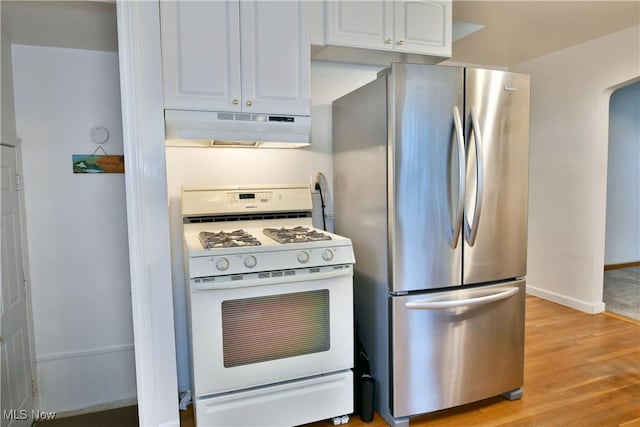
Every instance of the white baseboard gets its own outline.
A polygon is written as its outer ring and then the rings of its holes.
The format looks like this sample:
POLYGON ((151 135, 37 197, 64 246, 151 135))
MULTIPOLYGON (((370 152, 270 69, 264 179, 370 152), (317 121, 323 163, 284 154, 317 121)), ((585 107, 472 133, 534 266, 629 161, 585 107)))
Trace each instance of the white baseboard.
POLYGON ((124 344, 126 345, 110 346, 106 346, 85 350, 69 352, 55 353, 42 355, 38 355, 36 359, 37 363, 61 359, 65 359, 83 357, 98 355, 114 352, 131 352, 135 349, 133 344, 124 344))
POLYGON ((134 404, 137 397, 135 359, 133 345, 122 345, 71 352, 36 356, 37 385, 36 408, 42 411, 55 412, 59 417, 114 408, 134 404))
POLYGON ((605 311, 605 306, 604 302, 594 304, 586 302, 573 298, 550 291, 538 288, 527 284, 526 289, 527 293, 559 304, 584 312, 590 314, 597 314, 605 311))

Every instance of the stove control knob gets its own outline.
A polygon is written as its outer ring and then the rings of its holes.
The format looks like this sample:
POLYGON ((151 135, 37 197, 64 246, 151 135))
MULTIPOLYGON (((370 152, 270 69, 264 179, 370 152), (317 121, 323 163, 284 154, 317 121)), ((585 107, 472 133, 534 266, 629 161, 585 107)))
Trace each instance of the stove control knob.
POLYGON ((255 256, 249 255, 248 256, 244 258, 244 266, 248 268, 252 268, 256 266, 257 262, 257 258, 256 260, 255 256))
POLYGON ((327 261, 331 261, 333 259, 334 255, 334 253, 329 249, 325 249, 322 254, 322 256, 323 260, 327 261))
POLYGON ((229 267, 229 262, 227 258, 222 257, 222 258, 217 259, 215 264, 217 269, 220 271, 224 271, 228 269, 229 267))
POLYGON ((309 253, 305 251, 302 251, 297 254, 297 259, 300 263, 304 264, 308 262, 309 260, 309 253))

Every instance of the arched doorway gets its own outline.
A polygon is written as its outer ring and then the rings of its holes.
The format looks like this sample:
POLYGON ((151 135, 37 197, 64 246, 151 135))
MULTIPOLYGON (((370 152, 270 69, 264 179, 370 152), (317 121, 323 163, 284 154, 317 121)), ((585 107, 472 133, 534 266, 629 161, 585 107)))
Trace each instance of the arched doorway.
POLYGON ((640 82, 635 82, 615 90, 610 97, 609 112, 609 136, 607 186, 607 201, 603 296, 606 311, 640 321, 640 82))

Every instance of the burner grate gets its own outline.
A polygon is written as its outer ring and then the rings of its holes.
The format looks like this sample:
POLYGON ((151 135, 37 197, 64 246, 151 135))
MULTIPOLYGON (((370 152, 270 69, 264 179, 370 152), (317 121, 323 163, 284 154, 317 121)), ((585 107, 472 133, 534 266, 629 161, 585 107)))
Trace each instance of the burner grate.
POLYGON ((222 231, 218 232, 200 232, 198 236, 200 241, 205 249, 221 247, 259 246, 262 243, 256 238, 242 229, 229 232, 222 231))
POLYGON ((279 243, 284 244, 331 240, 330 236, 326 234, 300 226, 293 228, 264 228, 262 233, 279 243))

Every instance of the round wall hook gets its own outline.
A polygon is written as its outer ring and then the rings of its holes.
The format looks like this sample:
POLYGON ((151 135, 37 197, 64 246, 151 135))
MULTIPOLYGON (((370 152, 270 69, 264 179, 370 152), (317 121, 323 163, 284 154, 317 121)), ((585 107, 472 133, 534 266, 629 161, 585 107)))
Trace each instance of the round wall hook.
POLYGON ((104 143, 108 140, 109 136, 109 133, 106 127, 100 126, 96 126, 92 127, 89 134, 91 139, 94 143, 100 144, 104 143))

